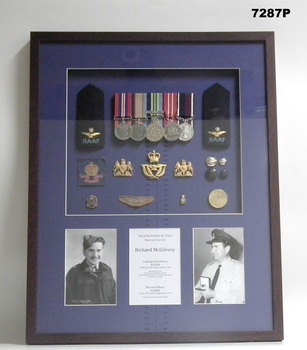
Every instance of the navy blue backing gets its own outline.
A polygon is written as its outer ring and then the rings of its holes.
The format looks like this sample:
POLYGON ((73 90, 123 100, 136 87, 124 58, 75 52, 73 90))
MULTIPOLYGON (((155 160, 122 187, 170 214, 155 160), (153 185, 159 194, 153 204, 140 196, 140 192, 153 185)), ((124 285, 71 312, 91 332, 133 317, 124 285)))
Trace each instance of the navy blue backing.
POLYGON ((37 333, 179 332, 216 331, 264 331, 273 329, 270 247, 270 220, 268 190, 268 159, 264 48, 262 44, 239 45, 235 44, 175 44, 171 45, 151 44, 85 44, 49 44, 41 46, 40 96, 39 203, 37 333), (224 155, 225 151, 206 150, 201 143, 201 121, 196 122, 196 136, 189 144, 162 141, 157 144, 116 141, 112 133, 113 127, 111 97, 116 92, 195 92, 197 118, 201 112, 201 93, 217 81, 229 89, 233 98, 231 108, 235 129, 241 126, 241 140, 237 134, 227 153, 230 164, 230 178, 222 183, 208 184, 204 178, 206 156, 212 154, 217 156, 224 155), (128 229, 137 227, 181 227, 181 261, 182 281, 181 286, 182 304, 178 306, 129 306, 128 286, 129 274, 128 229), (65 228, 117 228, 118 253, 117 260, 117 278, 118 302, 116 306, 64 307, 65 228), (246 301, 245 305, 219 305, 201 306, 193 305, 193 227, 244 227, 246 301), (106 145, 103 150, 81 154, 74 149, 75 94, 88 83, 93 83, 106 93, 106 145), (99 193, 101 204, 97 215, 88 216, 82 199, 93 192, 90 188, 77 187, 77 159, 106 158, 106 187, 93 189, 99 193), (157 181, 143 179, 139 166, 147 161, 147 153, 154 149, 162 154, 160 162, 169 164, 170 175, 157 181), (141 209, 143 215, 130 215, 140 213, 112 199, 107 191, 115 188, 123 194, 155 195, 157 201, 152 205, 141 209), (232 184, 227 190, 230 195, 229 206, 218 212, 214 211, 207 205, 206 196, 210 189, 227 185, 232 184), (176 161, 189 156, 197 171, 197 177, 185 180, 172 178, 172 169, 176 161), (113 162, 121 158, 131 160, 139 174, 133 179, 116 179, 112 177, 113 162), (146 68, 135 75, 140 79, 130 79, 128 70, 146 68), (187 194, 188 205, 179 207, 180 194, 187 194), (239 106, 241 113, 241 125, 236 125, 239 121, 239 106), (135 188, 128 184, 136 180, 135 188))

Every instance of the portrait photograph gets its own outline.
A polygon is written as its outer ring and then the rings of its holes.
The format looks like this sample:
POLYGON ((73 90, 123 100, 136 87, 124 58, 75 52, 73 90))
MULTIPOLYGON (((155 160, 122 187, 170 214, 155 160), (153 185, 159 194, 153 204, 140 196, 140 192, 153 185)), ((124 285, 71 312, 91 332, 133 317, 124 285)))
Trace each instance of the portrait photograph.
POLYGON ((194 304, 198 305, 207 304, 245 304, 245 298, 244 260, 244 251, 243 228, 239 227, 233 227, 231 228, 194 228, 193 232, 194 254, 194 304))
POLYGON ((66 236, 65 275, 65 293, 64 300, 66 306, 86 306, 94 305, 99 306, 116 305, 117 299, 116 277, 117 263, 117 229, 66 229, 66 236))

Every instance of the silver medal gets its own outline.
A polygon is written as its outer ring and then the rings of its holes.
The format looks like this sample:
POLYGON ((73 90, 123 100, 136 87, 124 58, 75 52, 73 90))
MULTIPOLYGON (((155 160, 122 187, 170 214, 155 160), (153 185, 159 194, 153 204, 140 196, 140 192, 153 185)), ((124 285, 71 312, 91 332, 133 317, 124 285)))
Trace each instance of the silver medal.
POLYGON ((182 141, 188 141, 192 139, 194 135, 194 130, 193 126, 186 122, 180 124, 181 132, 181 134, 179 138, 182 141))
POLYGON ((164 128, 158 123, 158 119, 156 118, 152 118, 152 122, 147 128, 147 132, 146 136, 149 141, 156 142, 161 140, 164 135, 164 128))
POLYGON ((141 123, 137 122, 132 127, 132 131, 131 138, 135 141, 143 141, 141 140, 145 139, 147 131, 146 127, 141 123))
POLYGON ((115 128, 114 132, 116 137, 121 140, 126 140, 130 138, 132 133, 132 127, 123 120, 119 123, 119 125, 115 128))
POLYGON ((164 135, 165 139, 169 141, 173 141, 178 140, 180 136, 182 131, 179 125, 178 124, 173 122, 174 121, 170 121, 164 129, 164 135))

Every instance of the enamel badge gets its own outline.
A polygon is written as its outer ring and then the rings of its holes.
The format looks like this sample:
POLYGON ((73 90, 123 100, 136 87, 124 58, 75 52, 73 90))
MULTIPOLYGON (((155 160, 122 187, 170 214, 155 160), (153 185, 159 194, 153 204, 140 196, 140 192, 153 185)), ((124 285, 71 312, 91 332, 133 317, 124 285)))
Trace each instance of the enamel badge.
POLYGON ((78 186, 104 186, 105 184, 105 159, 79 159, 78 162, 78 186))

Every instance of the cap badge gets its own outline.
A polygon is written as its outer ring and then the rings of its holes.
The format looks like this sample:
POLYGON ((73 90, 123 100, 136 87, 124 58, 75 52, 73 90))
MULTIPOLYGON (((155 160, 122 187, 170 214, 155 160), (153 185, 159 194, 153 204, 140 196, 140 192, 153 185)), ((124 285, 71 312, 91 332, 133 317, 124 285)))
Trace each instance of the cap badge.
POLYGON ((145 176, 151 179, 158 179, 164 175, 166 170, 167 164, 158 164, 161 155, 154 150, 152 152, 148 153, 148 156, 150 164, 142 164, 142 166, 143 172, 145 176))

